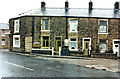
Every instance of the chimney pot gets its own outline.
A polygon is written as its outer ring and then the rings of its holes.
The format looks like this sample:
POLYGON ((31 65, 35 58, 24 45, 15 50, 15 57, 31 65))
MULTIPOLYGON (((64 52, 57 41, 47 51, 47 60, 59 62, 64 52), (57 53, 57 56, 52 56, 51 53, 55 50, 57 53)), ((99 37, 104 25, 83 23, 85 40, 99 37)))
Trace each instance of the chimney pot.
POLYGON ((65 3, 65 8, 68 8, 69 6, 69 4, 67 0, 65 3))
POLYGON ((92 8, 93 4, 94 3, 90 1, 89 4, 89 10, 90 10, 94 9, 92 8))
POLYGON ((45 2, 41 2, 41 8, 44 9, 45 9, 45 8, 46 3, 45 2))
POLYGON ((114 5, 114 9, 119 9, 119 2, 116 2, 114 5))

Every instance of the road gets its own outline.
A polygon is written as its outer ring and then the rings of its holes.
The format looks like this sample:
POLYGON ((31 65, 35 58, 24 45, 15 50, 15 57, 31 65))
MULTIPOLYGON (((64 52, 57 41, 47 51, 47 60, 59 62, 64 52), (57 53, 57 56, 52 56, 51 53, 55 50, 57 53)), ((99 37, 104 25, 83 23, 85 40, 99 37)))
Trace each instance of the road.
POLYGON ((0 70, 2 73, 2 77, 118 77, 118 73, 112 72, 101 70, 92 69, 83 67, 80 67, 73 64, 64 63, 55 61, 48 60, 35 58, 36 57, 31 57, 19 55, 7 53, 2 51, 0 51, 1 52, 0 55, 1 64, 0 66, 0 70))

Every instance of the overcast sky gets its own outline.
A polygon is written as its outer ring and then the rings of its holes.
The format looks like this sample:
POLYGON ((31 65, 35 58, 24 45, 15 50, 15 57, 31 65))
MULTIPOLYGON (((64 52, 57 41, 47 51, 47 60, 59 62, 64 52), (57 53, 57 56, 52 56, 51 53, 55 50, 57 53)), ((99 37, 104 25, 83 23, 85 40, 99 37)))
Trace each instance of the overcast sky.
MULTIPOLYGON (((1 9, 0 14, 0 23, 8 23, 9 19, 14 17, 19 14, 23 12, 25 12, 32 9, 40 8, 41 6, 41 1, 44 1, 42 0, 1 0, 0 3, 0 11, 1 9)), ((116 1, 120 1, 120 0, 92 0, 93 4, 93 8, 114 8, 114 5, 116 1)), ((68 0, 69 2, 69 7, 72 8, 88 8, 88 2, 91 0, 68 0)), ((46 3, 46 7, 64 7, 64 2, 67 0, 44 0, 46 3)))

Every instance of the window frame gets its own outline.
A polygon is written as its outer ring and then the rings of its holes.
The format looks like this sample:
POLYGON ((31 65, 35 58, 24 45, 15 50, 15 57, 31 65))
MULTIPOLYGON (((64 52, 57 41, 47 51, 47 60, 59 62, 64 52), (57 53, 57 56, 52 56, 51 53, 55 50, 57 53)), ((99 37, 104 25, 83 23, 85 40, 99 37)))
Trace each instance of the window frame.
POLYGON ((20 47, 20 35, 14 35, 13 38, 13 47, 20 47), (16 45, 15 42, 15 38, 18 38, 19 40, 19 45, 16 45))
MULTIPOLYGON (((41 31, 46 31, 50 31, 50 19, 48 18, 42 18, 41 23, 42 24, 41 27, 41 31), (44 24, 43 23, 44 20, 48 20, 48 30, 47 29, 43 29, 44 24)), ((46 25, 46 24, 45 23, 45 25, 46 25)))
POLYGON ((42 41, 41 44, 42 42, 41 47, 44 48, 50 48, 50 37, 48 36, 43 36, 40 38, 42 38, 42 41), (46 47, 46 41, 49 41, 48 42, 48 47, 46 47), (48 37, 48 39, 47 40, 45 39, 46 40, 43 39, 44 37, 48 37), (45 47, 43 47, 43 42, 45 41, 45 47))
POLYGON ((78 51, 78 38, 69 38, 69 50, 72 51, 78 51), (71 43, 71 39, 76 39, 76 41, 72 41, 72 42, 76 42, 76 48, 75 49, 71 49, 71 45, 70 47, 71 43))
POLYGON ((108 19, 99 19, 98 22, 98 34, 108 34, 108 19), (100 21, 102 21, 106 22, 106 32, 100 32, 100 21))
POLYGON ((18 19, 14 21, 14 33, 19 33, 20 24, 19 19, 18 19), (18 25, 18 30, 16 30, 17 28, 18 25), (18 22, 18 24, 15 23, 18 22))
POLYGON ((69 33, 78 33, 78 19, 70 19, 69 21, 69 33), (77 22, 72 24, 76 24, 76 30, 74 31, 71 30, 71 22, 70 21, 75 21, 77 22))
POLYGON ((6 41, 4 38, 4 44, 3 43, 3 38, 1 41, 1 45, 6 45, 5 44, 5 40, 6 41))
POLYGON ((105 39, 99 39, 99 40, 100 49, 102 44, 104 44, 106 45, 106 48, 105 49, 101 49, 101 51, 99 52, 105 52, 107 49, 107 40, 105 39), (106 41, 104 42, 100 42, 102 40, 106 41))

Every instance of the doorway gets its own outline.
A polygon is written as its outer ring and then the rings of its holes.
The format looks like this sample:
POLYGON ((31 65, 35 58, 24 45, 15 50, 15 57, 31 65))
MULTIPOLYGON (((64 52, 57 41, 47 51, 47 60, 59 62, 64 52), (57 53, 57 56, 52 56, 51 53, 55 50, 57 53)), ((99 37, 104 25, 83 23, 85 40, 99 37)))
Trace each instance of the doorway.
POLYGON ((91 38, 83 38, 83 44, 84 56, 89 56, 90 55, 91 45, 91 38))
POLYGON ((57 54, 59 51, 59 47, 61 47, 61 37, 56 37, 56 44, 55 42, 56 46, 56 50, 55 48, 57 54))
POLYGON ((116 39, 114 39, 113 42, 113 53, 118 55, 116 56, 119 57, 120 57, 120 40, 116 39))

